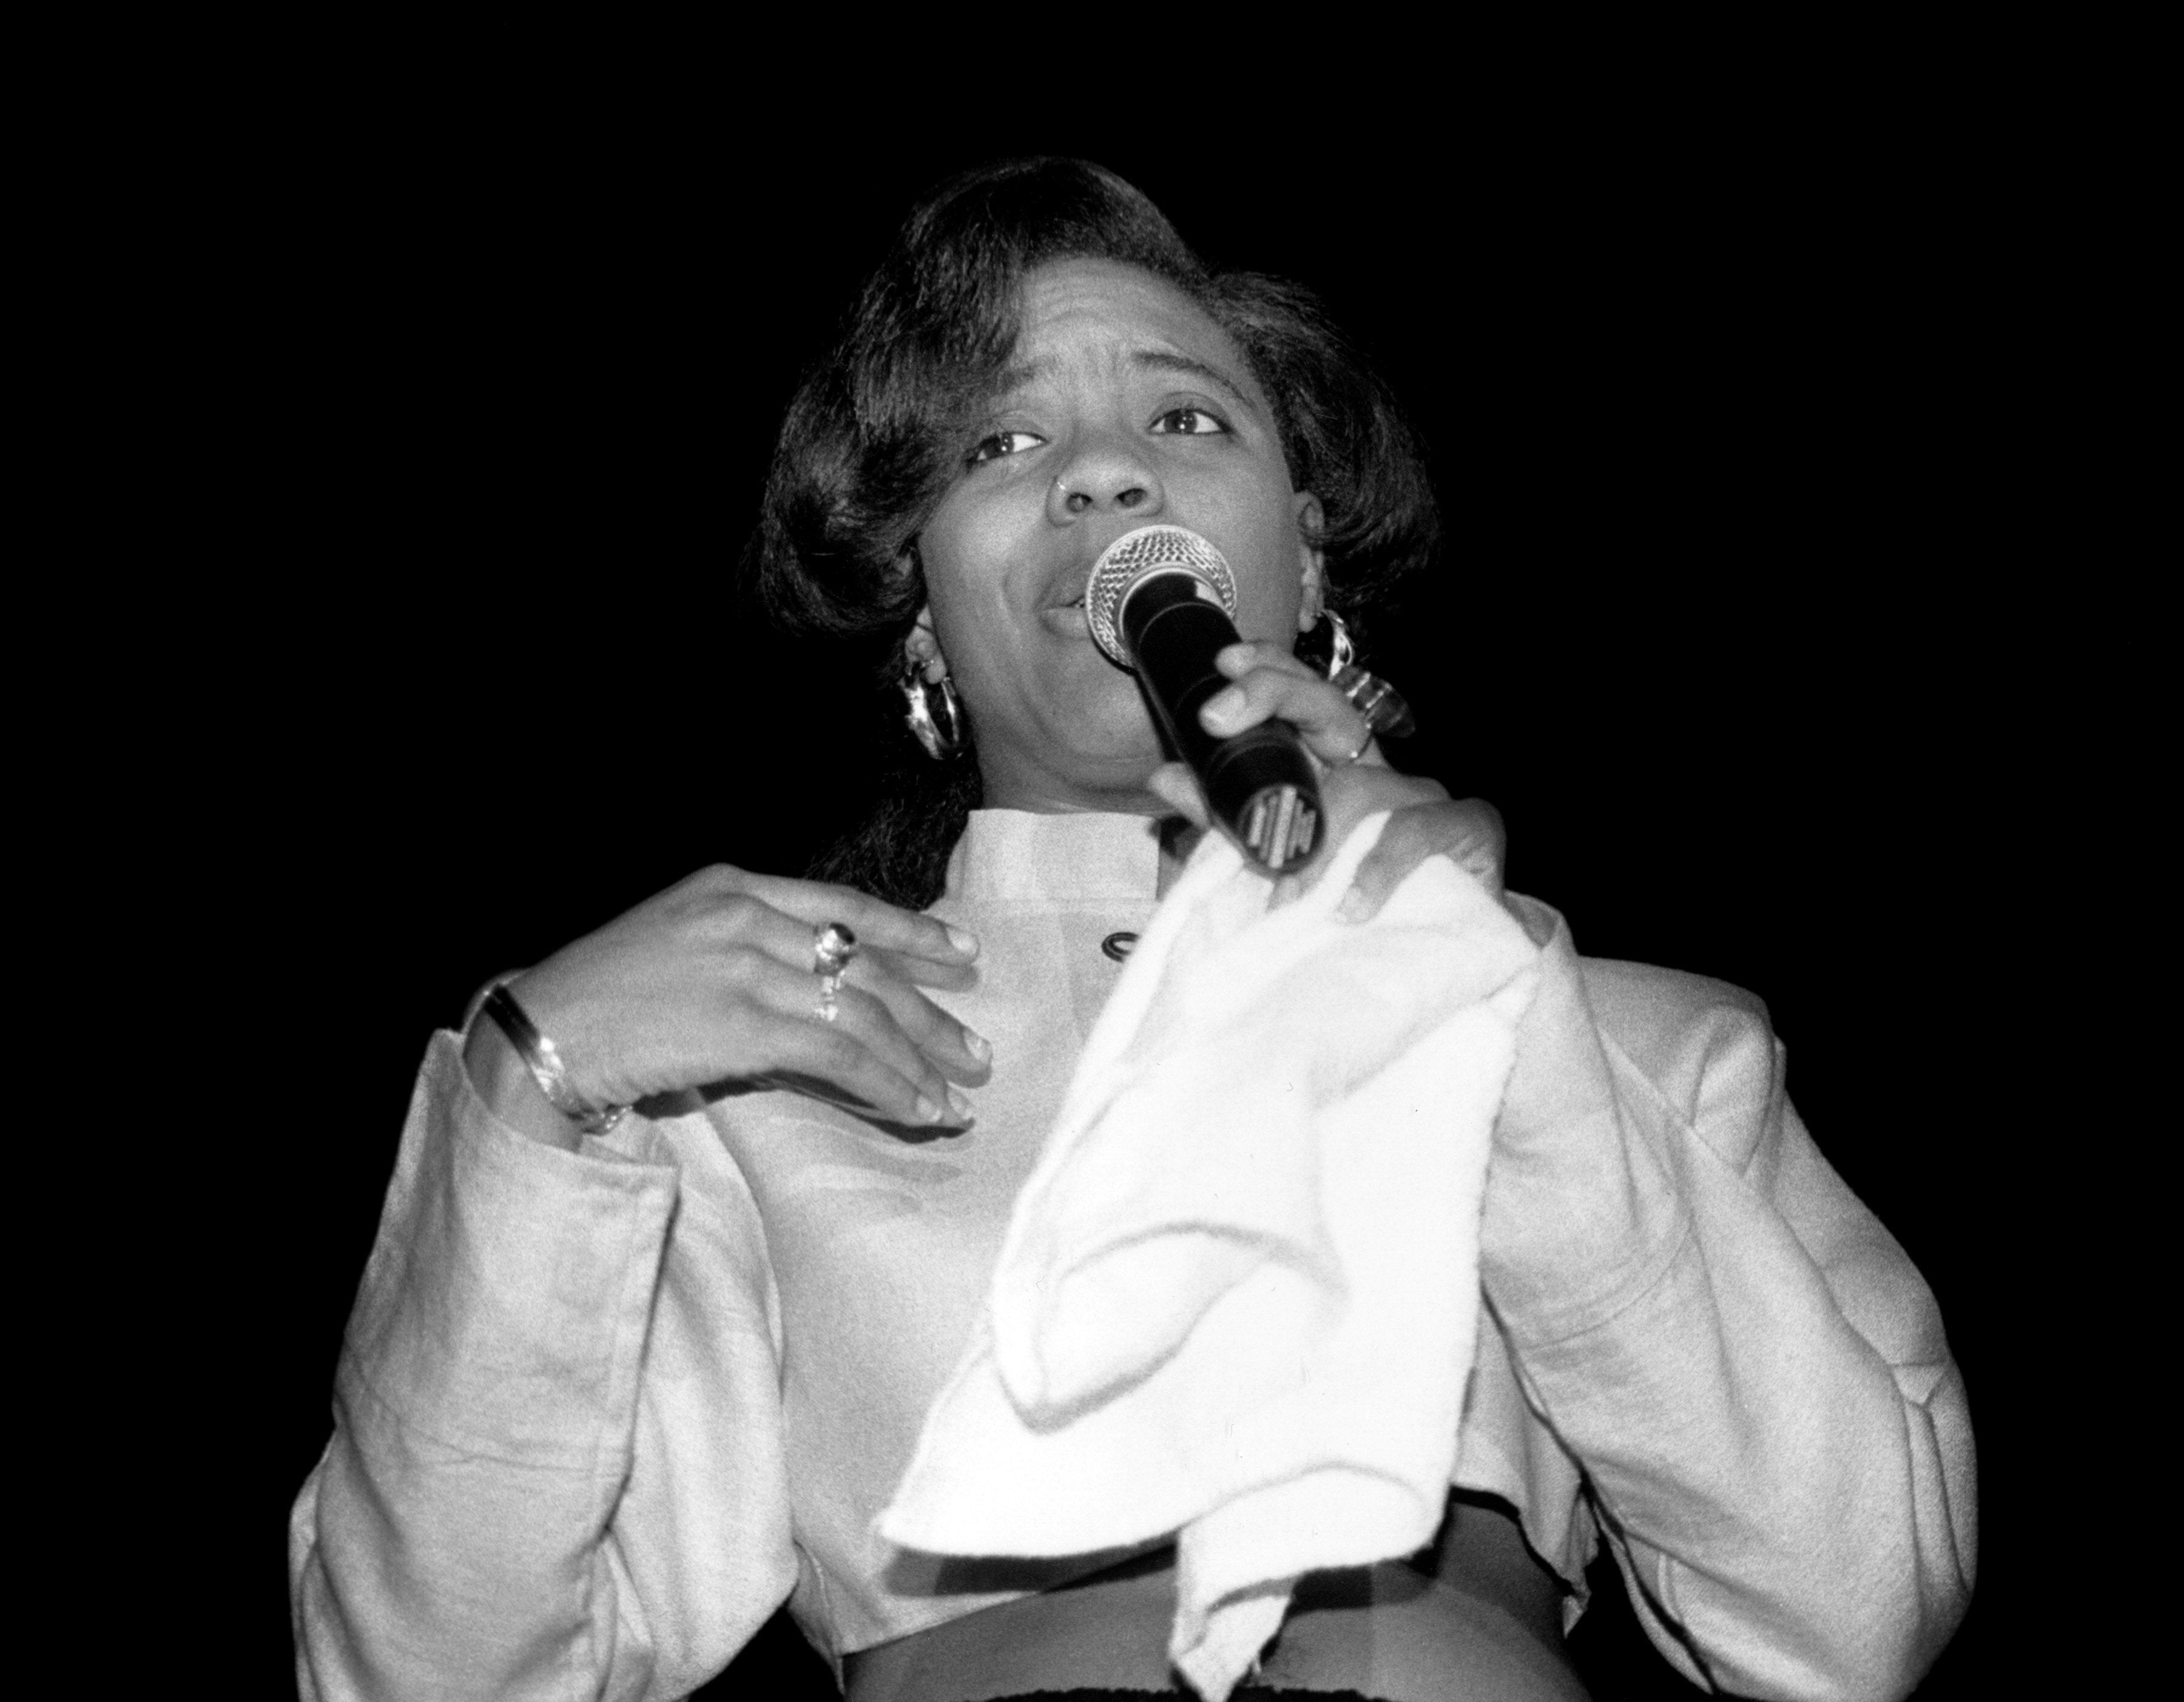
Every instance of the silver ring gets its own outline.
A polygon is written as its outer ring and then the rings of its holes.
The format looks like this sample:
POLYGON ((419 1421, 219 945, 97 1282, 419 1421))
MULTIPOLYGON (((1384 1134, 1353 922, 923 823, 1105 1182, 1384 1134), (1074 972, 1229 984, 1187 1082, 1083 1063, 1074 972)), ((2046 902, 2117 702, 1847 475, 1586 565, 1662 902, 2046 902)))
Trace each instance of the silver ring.
POLYGON ((815 931, 813 972, 822 976, 839 977, 856 954, 858 949, 855 934, 843 924, 832 921, 815 931))
POLYGON ((858 951, 855 934, 844 924, 832 921, 814 931, 813 972, 820 977, 819 994, 813 1013, 822 1021, 833 1023, 838 1016, 838 997, 848 967, 858 951))

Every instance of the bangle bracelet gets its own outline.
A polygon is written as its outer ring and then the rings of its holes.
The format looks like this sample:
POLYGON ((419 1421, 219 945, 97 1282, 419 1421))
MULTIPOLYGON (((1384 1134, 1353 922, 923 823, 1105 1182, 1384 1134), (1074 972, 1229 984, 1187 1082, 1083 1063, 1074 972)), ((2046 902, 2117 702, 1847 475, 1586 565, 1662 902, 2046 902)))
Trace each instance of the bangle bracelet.
POLYGON ((601 1136, 611 1130, 626 1115, 627 1105, 594 1106, 575 1091, 554 1043, 539 1031, 503 982, 494 986, 482 1004, 481 1011, 492 1018, 522 1060, 543 1094, 554 1109, 588 1136, 601 1136))

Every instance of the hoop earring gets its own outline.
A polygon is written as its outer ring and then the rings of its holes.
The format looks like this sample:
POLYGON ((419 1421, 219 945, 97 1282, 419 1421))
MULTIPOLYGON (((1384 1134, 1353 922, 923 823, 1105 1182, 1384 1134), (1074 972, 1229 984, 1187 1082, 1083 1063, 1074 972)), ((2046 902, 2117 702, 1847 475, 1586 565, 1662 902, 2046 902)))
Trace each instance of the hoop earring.
POLYGON ((961 756, 966 743, 960 700, 950 678, 944 674, 934 683, 938 692, 928 697, 928 683, 922 676, 919 663, 908 660, 899 682, 906 703, 905 721, 911 732, 932 759, 944 761, 961 756), (939 714, 933 713, 936 698, 939 714))
POLYGON ((1351 665, 1355 655, 1354 644, 1346 622, 1334 610, 1324 610, 1324 617, 1329 624, 1332 635, 1330 655, 1327 669, 1328 677, 1332 681, 1344 669, 1351 665))
POLYGON ((1333 633, 1326 676, 1363 715, 1373 735, 1390 737, 1404 737, 1416 730, 1416 718, 1403 698, 1388 681, 1355 665, 1355 647, 1345 621, 1330 609, 1324 612, 1333 633))

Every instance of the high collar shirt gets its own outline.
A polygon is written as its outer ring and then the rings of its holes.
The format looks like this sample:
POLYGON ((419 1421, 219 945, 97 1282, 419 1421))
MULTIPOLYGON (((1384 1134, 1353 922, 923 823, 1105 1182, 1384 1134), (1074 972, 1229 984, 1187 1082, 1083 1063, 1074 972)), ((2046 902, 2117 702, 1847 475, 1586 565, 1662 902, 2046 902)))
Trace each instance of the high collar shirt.
MULTIPOLYGON (((535 1143, 497 1121, 474 1092, 454 1032, 429 1044, 337 1376, 334 1436, 294 1505, 289 1544, 300 1692, 304 1697, 681 1697, 717 1672, 782 1602, 832 1660, 1106 1566, 1112 1554, 1056 1561, 952 1560, 892 1548, 874 1530, 983 1302, 1009 1216, 1120 966, 1102 943, 1142 930, 1155 908, 1159 847, 1143 818, 978 811, 956 849, 937 915, 980 939, 977 984, 934 999, 993 1043, 994 1067, 965 1133, 912 1140, 791 1093, 738 1093, 677 1118, 632 1119, 574 1154, 535 1143)), ((1962 1616, 1974 1566, 1973 1460, 1966 1401, 1930 1293, 1899 1246, 1826 1165, 1784 1095, 1781 1051, 1756 999, 1702 976, 1580 958, 1554 911, 1513 900, 1542 955, 1490 1160, 1481 1233, 1483 1304, 1453 1484, 1507 1499, 1536 1555, 1568 1584, 1571 1618, 1604 1535, 1656 1646, 1694 1682, 1762 1699, 1904 1695, 1962 1616)))

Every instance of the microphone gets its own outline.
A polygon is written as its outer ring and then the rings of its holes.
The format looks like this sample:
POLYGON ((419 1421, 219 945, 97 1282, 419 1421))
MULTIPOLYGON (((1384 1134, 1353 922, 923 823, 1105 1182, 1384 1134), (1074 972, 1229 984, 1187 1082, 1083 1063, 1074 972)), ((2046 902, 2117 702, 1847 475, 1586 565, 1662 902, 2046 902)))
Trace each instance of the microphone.
POLYGON ((1318 846, 1323 812, 1315 771, 1296 730, 1286 722, 1272 719, 1230 738, 1219 738, 1202 727, 1198 713, 1206 700, 1230 683, 1214 665, 1217 652, 1240 639, 1233 618, 1237 602, 1233 573, 1219 551, 1203 537, 1179 526, 1154 524, 1115 539, 1094 565, 1084 603, 1094 641, 1112 660, 1134 673, 1169 754, 1188 764, 1198 779, 1215 823, 1257 864, 1272 873, 1305 861, 1318 846))

